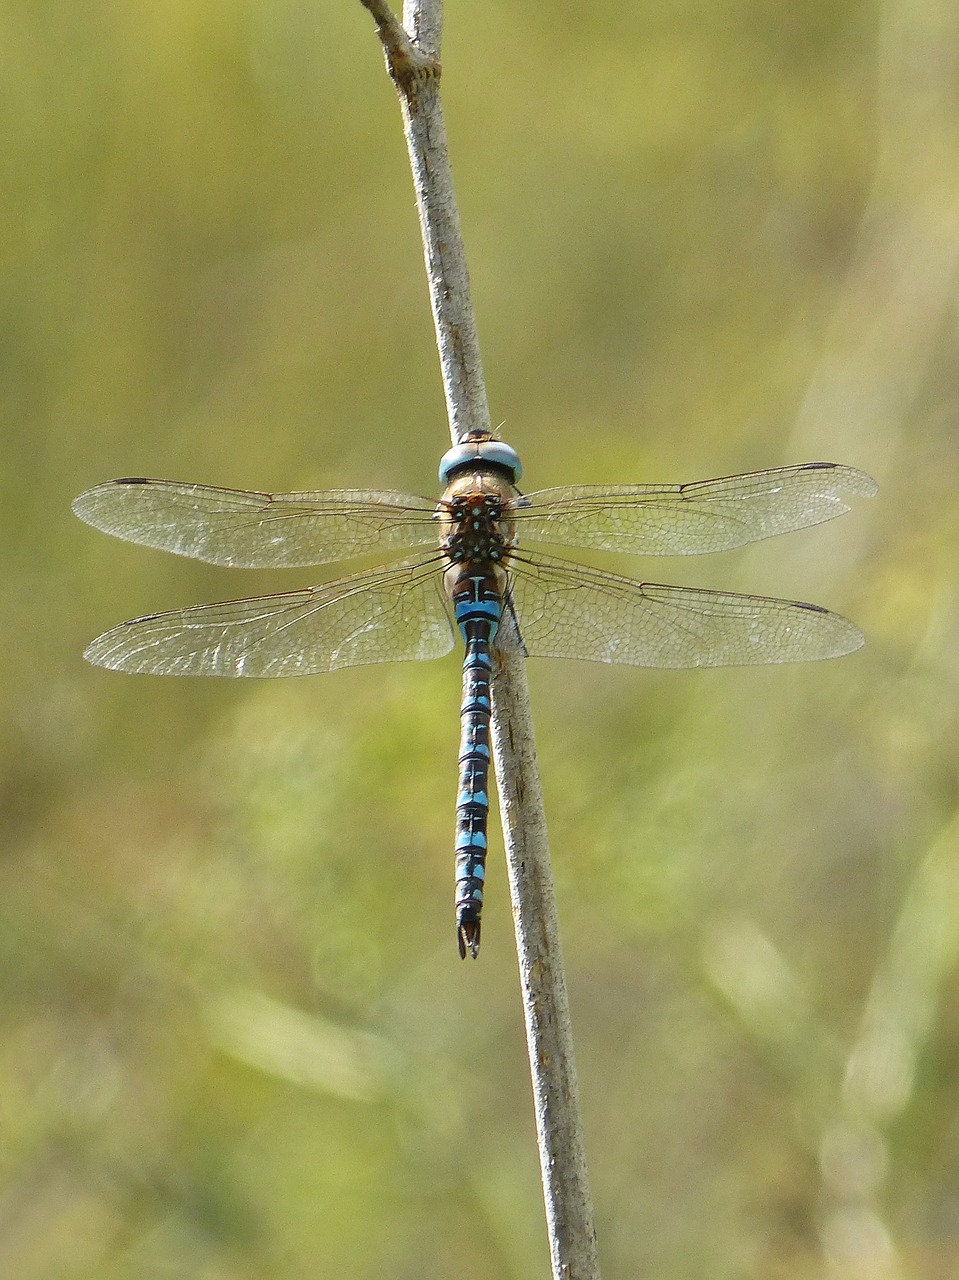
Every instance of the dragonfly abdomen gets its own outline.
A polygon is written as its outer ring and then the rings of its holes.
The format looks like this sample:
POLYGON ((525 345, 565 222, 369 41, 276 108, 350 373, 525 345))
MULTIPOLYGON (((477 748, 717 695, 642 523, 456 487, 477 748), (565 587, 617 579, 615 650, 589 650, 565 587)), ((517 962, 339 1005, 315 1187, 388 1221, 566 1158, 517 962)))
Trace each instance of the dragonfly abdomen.
POLYGON ((456 876, 455 899, 457 939, 461 957, 478 955, 485 874, 489 804, 488 785, 490 761, 491 675, 491 648, 502 614, 501 588, 494 571, 477 571, 464 567, 452 590, 455 618, 466 643, 459 757, 459 782, 456 812, 456 876))

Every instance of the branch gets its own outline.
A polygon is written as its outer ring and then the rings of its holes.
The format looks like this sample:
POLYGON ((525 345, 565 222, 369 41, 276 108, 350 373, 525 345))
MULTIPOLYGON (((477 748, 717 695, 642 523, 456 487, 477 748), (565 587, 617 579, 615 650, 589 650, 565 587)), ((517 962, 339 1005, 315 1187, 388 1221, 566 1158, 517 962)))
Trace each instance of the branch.
POLYGON ((399 93, 422 233, 428 280, 452 441, 459 442, 471 431, 489 431, 490 417, 472 308, 466 262, 447 148, 445 126, 439 94, 439 50, 441 11, 437 0, 411 0, 407 5, 407 28, 421 33, 421 43, 415 44, 389 11, 384 0, 360 0, 373 14, 386 54, 387 66, 399 93), (430 43, 423 48, 427 33, 430 43))
POLYGON ((385 0, 359 0, 374 18, 377 26, 377 33, 384 48, 388 71, 398 88, 406 93, 416 81, 440 75, 440 68, 437 58, 423 51, 411 40, 403 26, 396 19, 385 0))
POLYGON ((494 671, 492 733, 498 793, 513 910, 542 1178, 554 1280, 600 1280, 599 1264, 576 1074, 570 1016, 526 671, 522 657, 498 651, 494 671))
MULTIPOLYGON (((507 858, 554 1280, 598 1280, 599 1272, 574 1060, 571 1028, 525 665, 520 657, 498 650, 493 682, 493 735, 494 759, 507 858)), ((465 255, 453 187, 439 89, 442 0, 407 0, 403 28, 383 0, 360 0, 373 16, 400 99, 415 188, 452 441, 459 442, 471 431, 489 431, 490 416, 471 301, 465 255)))

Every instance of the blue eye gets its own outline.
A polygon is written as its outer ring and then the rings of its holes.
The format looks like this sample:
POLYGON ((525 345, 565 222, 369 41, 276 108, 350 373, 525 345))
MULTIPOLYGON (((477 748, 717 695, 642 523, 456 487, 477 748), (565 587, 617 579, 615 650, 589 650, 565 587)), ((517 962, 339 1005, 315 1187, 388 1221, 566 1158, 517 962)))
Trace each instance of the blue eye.
POLYGON ((447 485, 453 472, 465 466, 474 465, 493 465, 505 469, 509 474, 511 483, 515 483, 520 477, 522 468, 518 454, 508 445, 498 440, 487 439, 468 441, 455 446, 443 455, 439 468, 439 480, 442 485, 447 485))

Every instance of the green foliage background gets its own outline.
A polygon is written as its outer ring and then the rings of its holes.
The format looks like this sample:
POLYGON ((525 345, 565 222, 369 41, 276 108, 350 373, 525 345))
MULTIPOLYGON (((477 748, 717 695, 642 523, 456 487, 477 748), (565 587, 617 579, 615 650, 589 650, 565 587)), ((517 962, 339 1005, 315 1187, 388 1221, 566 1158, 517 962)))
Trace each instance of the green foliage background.
MULTIPOLYGON (((0 162, 3 706, 0 728, 0 1274, 20 1280, 524 1278, 548 1271, 505 873, 495 837, 481 960, 457 960, 450 909, 459 671, 455 660, 264 685, 134 679, 86 668, 79 655, 90 636, 136 613, 308 582, 308 574, 233 574, 110 541, 70 516, 74 493, 113 475, 144 474, 269 489, 371 485, 435 493, 435 465, 448 440, 399 113, 368 16, 355 0, 207 0, 125 5, 99 0, 29 0, 0 7, 0 162)), ((783 4, 760 0, 569 4, 449 2, 443 67, 449 131, 493 411, 524 460, 529 488, 567 482, 679 481, 824 457, 864 467, 882 482, 881 496, 838 523, 714 562, 617 564, 640 576, 810 599, 854 616, 870 637, 863 653, 821 666, 685 674, 530 664, 606 1280, 950 1277, 959 1273, 959 926, 956 264, 959 257, 959 17, 947 0, 783 4)))

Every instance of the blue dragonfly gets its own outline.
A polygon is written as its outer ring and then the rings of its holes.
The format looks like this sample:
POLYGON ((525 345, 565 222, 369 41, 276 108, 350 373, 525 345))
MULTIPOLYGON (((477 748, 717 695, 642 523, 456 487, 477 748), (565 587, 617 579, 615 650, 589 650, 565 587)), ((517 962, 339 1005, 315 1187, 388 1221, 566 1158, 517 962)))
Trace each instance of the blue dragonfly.
POLYGON ((83 521, 118 538, 215 564, 239 568, 287 568, 324 564, 374 553, 401 556, 386 565, 301 589, 148 615, 118 625, 93 641, 83 655, 96 666, 138 674, 273 678, 311 674, 377 662, 437 658, 452 650, 457 630, 465 643, 456 833, 456 931, 460 956, 478 955, 487 841, 491 682, 495 650, 659 668, 715 667, 819 660, 852 653, 865 641, 855 624, 814 604, 649 583, 534 551, 527 544, 661 556, 719 552, 824 522, 849 510, 850 496, 873 496, 878 486, 863 472, 833 463, 812 463, 681 485, 569 486, 522 494, 516 487, 522 468, 515 450, 488 433, 474 433, 443 455, 438 477, 445 490, 440 500, 385 490, 265 493, 131 477, 101 484, 78 496, 72 508, 83 521))

